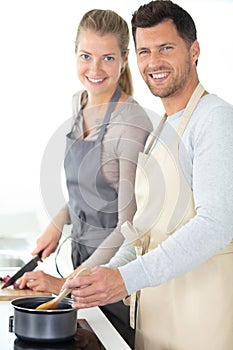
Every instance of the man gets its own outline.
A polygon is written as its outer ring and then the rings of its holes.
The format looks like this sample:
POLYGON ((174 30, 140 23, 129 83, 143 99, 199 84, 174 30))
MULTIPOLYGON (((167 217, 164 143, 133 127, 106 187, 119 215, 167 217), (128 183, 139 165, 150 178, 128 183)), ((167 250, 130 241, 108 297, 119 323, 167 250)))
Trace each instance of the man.
POLYGON ((137 292, 136 350, 232 350, 233 338, 233 215, 233 185, 232 181, 233 165, 233 107, 215 95, 208 93, 199 82, 197 66, 200 50, 194 22, 187 12, 173 2, 157 0, 142 6, 133 14, 132 27, 140 73, 153 95, 158 96, 162 99, 166 114, 153 136, 149 141, 144 153, 139 156, 135 190, 137 201, 137 210, 132 224, 127 221, 122 227, 122 232, 128 241, 133 242, 139 256, 134 260, 117 268, 98 267, 92 270, 89 276, 84 276, 65 284, 68 288, 76 287, 73 293, 75 307, 82 308, 112 303, 131 295, 131 311, 135 310, 135 292, 137 292))

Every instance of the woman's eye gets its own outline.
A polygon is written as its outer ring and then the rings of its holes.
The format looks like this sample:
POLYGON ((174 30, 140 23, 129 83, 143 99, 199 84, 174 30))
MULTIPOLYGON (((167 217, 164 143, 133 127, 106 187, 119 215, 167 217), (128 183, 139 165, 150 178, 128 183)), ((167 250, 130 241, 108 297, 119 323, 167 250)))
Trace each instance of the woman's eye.
POLYGON ((83 60, 87 60, 91 57, 87 54, 82 54, 81 57, 83 60))
POLYGON ((115 59, 111 56, 107 56, 103 59, 106 61, 111 61, 115 59))

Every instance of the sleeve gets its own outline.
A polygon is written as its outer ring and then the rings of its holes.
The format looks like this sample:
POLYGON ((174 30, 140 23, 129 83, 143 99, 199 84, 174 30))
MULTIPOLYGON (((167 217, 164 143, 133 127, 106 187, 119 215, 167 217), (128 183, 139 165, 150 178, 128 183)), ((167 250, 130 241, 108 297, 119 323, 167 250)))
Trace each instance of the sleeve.
POLYGON ((118 268, 121 274, 129 294, 143 288, 159 285, 169 280, 193 269, 204 262, 231 242, 233 235, 233 218, 232 214, 233 210, 233 184, 232 180, 233 166, 233 140, 232 136, 233 132, 233 117, 232 108, 226 107, 219 107, 214 109, 211 116, 200 129, 199 135, 194 141, 194 153, 192 174, 193 180, 193 191, 195 204, 196 214, 189 222, 178 230, 155 249, 133 261, 118 268))
MULTIPOLYGON (((119 166, 118 199, 118 223, 116 228, 104 241, 96 250, 83 264, 85 267, 92 268, 95 266, 106 264, 115 254, 124 241, 124 238, 120 231, 121 224, 127 220, 131 221, 136 211, 136 205, 134 191, 134 185, 138 154, 143 148, 149 133, 152 129, 152 125, 149 121, 149 118, 145 116, 140 116, 145 122, 145 127, 138 127, 136 122, 133 126, 133 124, 124 124, 124 126, 117 125, 121 132, 120 136, 117 139, 115 150, 115 156, 118 160, 119 166)), ((133 247, 129 247, 130 252, 128 256, 132 256, 133 247)), ((118 262, 122 260, 122 255, 116 258, 118 262)), ((112 260, 112 266, 117 263, 112 260)))
POLYGON ((112 268, 116 268, 120 266, 122 266, 135 259, 136 259, 136 252, 134 247, 125 240, 116 253, 110 260, 107 264, 104 264, 104 267, 112 268))

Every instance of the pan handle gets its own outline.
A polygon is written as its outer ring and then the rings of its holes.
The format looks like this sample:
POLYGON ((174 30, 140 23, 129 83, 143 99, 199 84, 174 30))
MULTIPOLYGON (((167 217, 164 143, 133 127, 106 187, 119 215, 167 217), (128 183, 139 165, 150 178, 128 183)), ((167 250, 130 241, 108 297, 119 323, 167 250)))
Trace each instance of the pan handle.
POLYGON ((14 316, 9 316, 9 332, 13 333, 14 331, 14 316))

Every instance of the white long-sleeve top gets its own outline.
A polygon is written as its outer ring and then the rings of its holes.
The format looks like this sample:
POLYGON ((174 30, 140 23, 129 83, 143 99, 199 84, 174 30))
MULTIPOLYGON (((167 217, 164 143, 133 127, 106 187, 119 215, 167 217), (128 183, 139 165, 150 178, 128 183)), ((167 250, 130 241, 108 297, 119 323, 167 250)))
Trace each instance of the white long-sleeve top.
MULTIPOLYGON (((129 294, 146 287, 157 286, 175 277, 191 270, 204 262, 231 242, 233 235, 233 182, 232 178, 233 172, 233 106, 227 103, 215 95, 209 94, 201 98, 182 137, 182 143, 185 147, 185 155, 179 152, 180 163, 193 191, 196 214, 189 222, 179 229, 155 249, 130 262, 125 261, 127 256, 124 252, 128 252, 129 261, 134 258, 130 252, 133 248, 129 245, 124 245, 110 262, 109 267, 118 267, 124 281, 127 290, 129 294)), ((176 128, 181 117, 183 110, 169 117, 166 122, 171 127, 176 128)))

